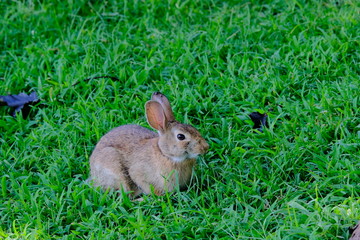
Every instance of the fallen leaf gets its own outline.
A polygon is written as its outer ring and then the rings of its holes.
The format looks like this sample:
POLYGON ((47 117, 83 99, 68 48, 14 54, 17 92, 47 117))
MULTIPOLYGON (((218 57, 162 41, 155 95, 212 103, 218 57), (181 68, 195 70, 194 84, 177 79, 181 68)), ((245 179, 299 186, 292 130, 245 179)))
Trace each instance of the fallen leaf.
POLYGON ((24 118, 28 116, 30 110, 30 106, 35 104, 39 102, 36 92, 33 92, 29 94, 31 95, 24 94, 26 93, 21 93, 17 95, 14 95, 0 96, 0 106, 6 106, 6 105, 14 109, 11 114, 11 115, 15 117, 16 113, 20 112, 21 111, 24 118))
POLYGON ((258 131, 263 132, 263 127, 268 127, 267 119, 267 115, 266 113, 262 114, 258 112, 252 112, 249 116, 254 123, 253 129, 257 129, 258 131))

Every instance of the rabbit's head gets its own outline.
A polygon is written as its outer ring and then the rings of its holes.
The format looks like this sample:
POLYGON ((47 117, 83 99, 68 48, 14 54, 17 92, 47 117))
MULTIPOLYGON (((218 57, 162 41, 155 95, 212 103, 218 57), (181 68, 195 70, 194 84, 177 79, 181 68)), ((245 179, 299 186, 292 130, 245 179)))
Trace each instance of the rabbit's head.
POLYGON ((145 106, 147 119, 150 126, 157 130, 159 134, 159 139, 158 146, 162 153, 173 161, 176 162, 181 162, 187 159, 195 159, 198 155, 206 153, 209 147, 209 145, 201 135, 197 129, 190 125, 177 122, 174 117, 173 111, 167 98, 162 94, 156 91, 152 96, 151 100, 147 102, 145 106))

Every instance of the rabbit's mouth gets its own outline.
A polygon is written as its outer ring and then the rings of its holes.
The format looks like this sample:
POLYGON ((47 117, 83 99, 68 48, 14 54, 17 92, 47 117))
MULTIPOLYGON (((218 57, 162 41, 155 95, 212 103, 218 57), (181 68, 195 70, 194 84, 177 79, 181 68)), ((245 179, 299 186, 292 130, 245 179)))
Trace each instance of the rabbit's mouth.
POLYGON ((173 156, 169 158, 174 162, 178 163, 182 162, 186 159, 188 158, 185 156, 173 156))
POLYGON ((182 162, 188 159, 195 159, 197 158, 199 154, 193 153, 188 153, 186 150, 182 156, 171 156, 170 159, 175 162, 180 163, 178 162, 182 162))
POLYGON ((186 153, 188 157, 186 158, 193 159, 197 158, 199 154, 195 153, 190 153, 190 154, 186 152, 186 153))

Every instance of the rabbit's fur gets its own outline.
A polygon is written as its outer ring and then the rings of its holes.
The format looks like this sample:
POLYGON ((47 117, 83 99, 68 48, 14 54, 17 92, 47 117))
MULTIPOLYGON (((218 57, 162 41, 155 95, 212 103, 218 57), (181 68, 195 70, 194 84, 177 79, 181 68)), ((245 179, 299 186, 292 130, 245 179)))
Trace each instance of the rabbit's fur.
POLYGON ((95 186, 100 186, 104 188, 122 189, 126 192, 130 192, 133 197, 142 193, 149 194, 152 186, 155 194, 159 195, 167 191, 173 190, 177 184, 181 187, 188 183, 192 174, 192 169, 195 164, 197 156, 204 153, 208 150, 209 146, 205 140, 195 128, 189 125, 180 123, 175 120, 169 101, 163 94, 156 92, 152 95, 152 99, 145 104, 147 121, 151 126, 159 132, 157 133, 138 125, 125 125, 115 128, 101 138, 94 150, 90 158, 91 179, 95 186))

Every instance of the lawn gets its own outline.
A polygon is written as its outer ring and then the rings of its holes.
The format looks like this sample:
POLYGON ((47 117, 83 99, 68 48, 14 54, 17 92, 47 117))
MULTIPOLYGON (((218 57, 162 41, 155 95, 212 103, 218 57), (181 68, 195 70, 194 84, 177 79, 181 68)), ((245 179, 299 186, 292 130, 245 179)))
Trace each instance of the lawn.
POLYGON ((349 239, 349 230, 360 218, 360 2, 356 0, 305 1, 301 0, 241 1, 195 0, 191 1, 159 0, 111 1, 15 1, 5 0, 0 2, 0 95, 36 92, 41 101, 25 120, 20 114, 13 118, 8 107, 0 106, 0 238, 13 239, 349 239), (198 159, 191 185, 186 190, 167 193, 163 196, 147 195, 142 202, 132 201, 118 192, 95 189, 84 182, 89 176, 89 156, 100 137, 114 127, 130 123, 148 127, 144 113, 144 104, 156 90, 168 96, 178 120, 195 126, 209 143, 209 152, 198 159), (256 111, 269 114, 269 126, 261 133, 253 130, 249 114, 256 111), (109 75, 116 78, 95 78, 109 75))

